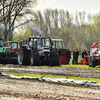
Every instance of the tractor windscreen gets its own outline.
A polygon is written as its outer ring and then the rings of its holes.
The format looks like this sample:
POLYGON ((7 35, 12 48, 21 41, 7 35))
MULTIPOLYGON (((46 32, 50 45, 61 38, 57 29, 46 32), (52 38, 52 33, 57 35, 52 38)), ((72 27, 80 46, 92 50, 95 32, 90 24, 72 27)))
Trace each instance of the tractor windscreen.
POLYGON ((52 48, 57 49, 59 47, 61 50, 63 48, 62 43, 62 41, 53 41, 52 40, 53 44, 52 48))
POLYGON ((44 38, 40 38, 38 39, 37 40, 37 48, 42 47, 44 47, 45 43, 44 44, 45 39, 44 38))
POLYGON ((50 45, 50 40, 48 39, 41 38, 37 40, 37 45, 38 49, 40 47, 46 47, 44 46, 49 47, 50 47, 51 43, 50 45))
POLYGON ((49 37, 48 39, 45 39, 45 45, 46 47, 50 47, 51 44, 50 43, 49 37))
POLYGON ((0 38, 0 47, 3 47, 4 45, 2 38, 1 40, 0 38))
POLYGON ((11 43, 10 41, 7 45, 9 46, 7 47, 12 47, 12 49, 17 49, 18 47, 18 43, 11 43))
POLYGON ((99 46, 100 45, 96 45, 95 48, 98 48, 99 46))
POLYGON ((18 43, 12 43, 12 49, 17 49, 18 47, 18 43))

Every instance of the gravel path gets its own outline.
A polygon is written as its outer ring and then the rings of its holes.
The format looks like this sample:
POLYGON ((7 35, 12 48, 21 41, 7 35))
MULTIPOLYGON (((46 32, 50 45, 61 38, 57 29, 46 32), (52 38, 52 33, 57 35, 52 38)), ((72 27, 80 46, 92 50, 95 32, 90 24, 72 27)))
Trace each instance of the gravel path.
POLYGON ((4 79, 0 78, 0 100, 100 100, 100 89, 98 88, 92 88, 76 87, 64 85, 54 84, 42 82, 33 81, 25 80, 8 79, 4 79))

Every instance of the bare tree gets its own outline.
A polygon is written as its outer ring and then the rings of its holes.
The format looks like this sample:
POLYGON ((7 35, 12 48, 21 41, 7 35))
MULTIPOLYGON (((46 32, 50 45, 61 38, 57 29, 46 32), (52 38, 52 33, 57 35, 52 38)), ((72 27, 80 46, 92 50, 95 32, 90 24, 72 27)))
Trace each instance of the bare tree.
POLYGON ((21 18, 25 16, 27 14, 32 14, 31 8, 30 7, 34 6, 36 4, 36 0, 1 0, 0 3, 0 10, 1 14, 0 19, 1 24, 3 24, 4 28, 4 40, 6 41, 8 36, 9 40, 12 40, 12 35, 14 34, 12 34, 14 29, 16 26, 15 27, 15 23, 18 19, 21 23, 22 18, 21 20, 21 18))
POLYGON ((60 26, 63 27, 65 26, 65 14, 64 10, 60 10, 59 13, 59 18, 60 26))
POLYGON ((52 23, 51 18, 52 20, 52 16, 51 11, 52 13, 51 9, 45 9, 43 13, 44 13, 44 24, 46 24, 46 28, 45 26, 46 30, 47 33, 46 34, 46 37, 51 35, 51 31, 52 23))

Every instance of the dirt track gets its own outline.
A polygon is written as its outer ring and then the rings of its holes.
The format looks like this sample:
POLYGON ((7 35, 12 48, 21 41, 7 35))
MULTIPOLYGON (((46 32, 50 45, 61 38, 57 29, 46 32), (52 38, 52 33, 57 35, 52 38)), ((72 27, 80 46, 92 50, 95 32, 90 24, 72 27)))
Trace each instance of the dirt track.
POLYGON ((2 79, 1 77, 0 82, 0 100, 100 100, 100 89, 98 89, 79 87, 67 86, 56 84, 52 84, 48 83, 40 82, 25 80, 6 79, 2 79))
POLYGON ((4 71, 7 72, 13 72, 28 73, 34 73, 47 74, 51 74, 56 75, 54 74, 59 75, 73 76, 84 77, 89 77, 96 78, 100 78, 100 69, 98 69, 99 72, 94 71, 97 70, 93 68, 87 69, 79 68, 65 67, 67 68, 61 67, 45 67, 37 66, 39 67, 35 66, 34 67, 32 66, 23 66, 15 65, 17 66, 13 65, 7 65, 5 66, 1 66, 0 68, 0 72, 4 71))
MULTIPOLYGON (((96 87, 89 88, 85 87, 77 86, 72 86, 57 84, 53 84, 40 81, 26 80, 8 79, 2 78, 1 76, 0 81, 0 100, 100 100, 100 88, 96 87)), ((71 68, 53 67, 39 67, 21 66, 13 67, 13 65, 5 66, 0 67, 0 71, 18 72, 36 73, 54 74, 77 76, 78 75, 83 76, 87 75, 86 76, 90 75, 92 77, 100 77, 100 72, 94 72, 95 69, 91 69, 91 71, 87 69, 71 68), (94 74, 96 75, 93 75, 94 74)))

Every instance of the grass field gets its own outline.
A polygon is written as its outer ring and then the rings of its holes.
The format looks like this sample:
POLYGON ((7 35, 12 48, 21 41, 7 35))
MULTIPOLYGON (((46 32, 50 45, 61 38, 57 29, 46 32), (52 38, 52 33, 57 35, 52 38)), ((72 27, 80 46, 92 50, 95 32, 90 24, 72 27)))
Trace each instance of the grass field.
POLYGON ((89 67, 89 65, 72 65, 74 64, 64 65, 63 64, 60 66, 65 67, 70 67, 81 68, 85 68, 92 69, 90 68, 96 69, 100 69, 100 65, 99 65, 95 67, 89 67))

